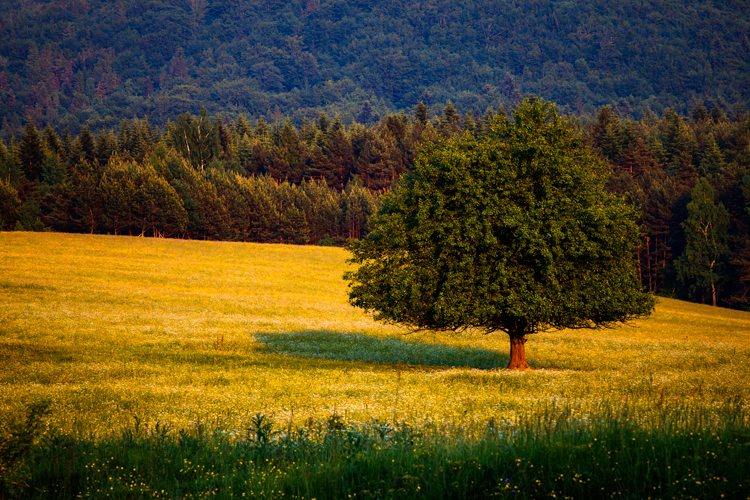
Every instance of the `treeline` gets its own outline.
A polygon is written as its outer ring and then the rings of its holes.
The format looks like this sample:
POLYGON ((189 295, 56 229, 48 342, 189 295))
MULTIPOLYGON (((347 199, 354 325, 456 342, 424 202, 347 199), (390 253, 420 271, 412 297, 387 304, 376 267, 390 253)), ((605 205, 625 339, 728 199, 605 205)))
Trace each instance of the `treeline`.
POLYGON ((412 116, 392 114, 373 126, 355 124, 346 129, 339 119, 321 113, 316 120, 295 128, 289 120, 268 124, 262 117, 251 124, 241 114, 234 122, 209 117, 204 107, 198 116, 180 115, 161 132, 146 120, 124 120, 117 129, 94 135, 86 127, 75 138, 66 130, 61 136, 48 126, 40 133, 30 121, 18 141, 0 145, 0 174, 3 192, 0 213, 0 229, 34 230, 162 236, 239 241, 342 244, 348 238, 361 238, 367 231, 366 221, 377 208, 379 195, 395 184, 413 162, 422 141, 446 137, 469 130, 484 134, 495 111, 474 119, 470 113, 462 118, 449 102, 440 116, 429 117, 428 107, 419 102, 412 116))
MULTIPOLYGON (((323 115, 296 128, 289 120, 268 124, 263 118, 251 122, 240 116, 234 120, 210 119, 205 109, 197 116, 183 114, 160 131, 146 120, 124 120, 117 129, 94 135, 85 128, 76 137, 47 128, 40 132, 29 122, 19 140, 0 145, 0 229, 46 230, 264 242, 343 244, 347 238, 360 238, 368 232, 367 219, 378 207, 379 194, 386 192, 413 163, 423 141, 433 141, 468 132, 479 135, 488 133, 494 112, 460 115, 450 103, 435 116, 420 102, 411 114, 390 115, 374 124, 344 126, 339 119, 323 115)), ((670 109, 661 116, 649 114, 639 121, 624 118, 612 107, 601 108, 596 120, 585 123, 574 117, 570 123, 613 170, 606 187, 638 207, 641 213, 642 245, 635 252, 639 275, 646 291, 726 306, 745 307, 750 288, 750 114, 727 115, 720 107, 697 106, 685 117, 670 109)))
POLYGON ((144 117, 163 128, 168 120, 192 110, 195 102, 207 103, 211 115, 282 118, 315 120, 319 111, 340 115, 344 124, 370 123, 422 100, 435 114, 451 99, 459 109, 483 112, 487 107, 512 106, 524 95, 534 94, 557 103, 563 113, 594 117, 600 106, 610 103, 623 113, 641 118, 648 109, 660 114, 670 106, 685 115, 698 101, 716 103, 729 110, 750 103, 750 41, 747 30, 748 2, 740 0, 593 0, 573 2, 554 0, 474 0, 466 3, 449 0, 248 0, 241 2, 226 0, 7 0, 0 3, 0 137, 7 142, 13 134, 19 136, 29 118, 40 128, 46 124, 78 134, 85 125, 94 133, 117 126, 123 118, 144 117), (369 118, 364 106, 373 108, 369 118))
POLYGON ((639 274, 645 289, 652 292, 717 305, 746 307, 750 290, 750 116, 746 113, 730 119, 716 106, 710 111, 700 104, 692 110, 689 117, 682 117, 669 108, 660 119, 650 114, 640 121, 622 120, 609 106, 600 110, 597 121, 584 126, 584 139, 613 167, 607 188, 624 197, 641 210, 642 245, 636 252, 639 274))
POLYGON ((0 230, 51 230, 69 232, 138 235, 236 241, 331 244, 343 244, 347 238, 361 238, 367 231, 366 221, 378 207, 378 194, 406 169, 408 160, 397 144, 392 152, 386 143, 389 128, 375 129, 353 128, 346 133, 338 120, 330 122, 325 115, 302 131, 310 134, 308 143, 289 122, 268 127, 261 118, 252 128, 242 117, 228 127, 219 119, 209 120, 204 109, 199 117, 183 115, 162 134, 146 121, 123 121, 119 130, 93 135, 85 128, 75 139, 67 132, 60 136, 49 127, 40 133, 30 122, 18 142, 0 146, 0 230), (361 139, 362 152, 352 145, 353 139, 361 139))

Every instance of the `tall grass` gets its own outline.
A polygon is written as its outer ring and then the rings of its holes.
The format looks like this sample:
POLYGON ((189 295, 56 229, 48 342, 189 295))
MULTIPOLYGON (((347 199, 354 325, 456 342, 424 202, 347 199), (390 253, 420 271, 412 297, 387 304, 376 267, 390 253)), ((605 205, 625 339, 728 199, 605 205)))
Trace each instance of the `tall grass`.
POLYGON ((337 415, 299 427, 288 427, 277 432, 263 415, 256 415, 243 430, 229 431, 221 427, 200 426, 176 432, 167 427, 143 425, 139 420, 119 434, 96 440, 53 436, 39 447, 35 495, 46 498, 68 498, 78 495, 102 498, 199 498, 203 497, 298 498, 447 498, 746 498, 750 493, 750 476, 748 415, 737 406, 712 415, 680 404, 652 412, 653 422, 637 421, 628 405, 607 409, 588 418, 576 418, 572 408, 547 406, 512 423, 490 420, 481 425, 432 424, 415 426, 376 421, 346 425, 337 415))
MULTIPOLYGON (((374 498, 451 495, 449 485, 458 484, 469 497, 512 494, 535 498, 587 497, 578 477, 565 475, 568 465, 607 497, 626 498, 707 498, 710 491, 687 485, 700 472, 703 488, 710 469, 727 498, 747 498, 745 484, 736 479, 747 473, 747 398, 750 385, 750 314, 660 298, 653 317, 611 330, 544 333, 530 337, 527 351, 533 372, 507 373, 508 336, 417 334, 378 324, 346 303, 345 249, 34 233, 0 233, 0 418, 10 423, 37 400, 51 401, 44 426, 38 433, 35 477, 29 496, 65 495, 73 491, 106 497, 104 476, 123 479, 136 466, 145 496, 199 496, 217 488, 227 497, 252 478, 278 487, 285 496, 332 498, 344 491, 374 498), (238 457, 258 452, 258 439, 246 433, 258 415, 274 420, 276 433, 263 442, 266 450, 276 450, 268 465, 238 466, 238 457), (545 469, 545 474, 517 484, 488 486, 490 481, 509 478, 509 458, 545 469), (172 456, 214 469, 230 483, 192 468, 190 489, 170 467, 172 456), (483 468, 464 483, 434 461, 462 456, 461 475, 473 456, 483 468), (730 467, 720 458, 677 453, 717 435, 706 450, 734 458, 730 467), (374 447, 362 455, 335 440, 356 432, 374 447), (381 425, 389 437, 404 432, 423 437, 407 456, 406 441, 381 436, 381 425), (280 452, 284 445, 311 451, 304 459, 280 452), (545 453, 566 466, 561 470, 540 459, 545 453), (289 489, 304 479, 320 489, 289 489), (613 438, 632 431, 631 443, 613 438), (607 449, 617 461, 601 462, 607 449), (552 422, 561 430, 544 437, 552 422), (539 479, 546 490, 530 488, 539 479), (438 469, 439 480, 425 474, 438 469), (723 476, 714 466, 729 467, 723 476)), ((122 489, 119 497, 139 497, 122 489)))

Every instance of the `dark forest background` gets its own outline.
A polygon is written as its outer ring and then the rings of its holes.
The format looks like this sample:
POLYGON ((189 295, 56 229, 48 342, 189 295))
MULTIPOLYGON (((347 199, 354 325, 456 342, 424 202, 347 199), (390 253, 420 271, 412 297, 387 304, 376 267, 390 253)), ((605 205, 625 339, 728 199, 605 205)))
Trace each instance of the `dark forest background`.
POLYGON ((750 92, 750 4, 743 0, 612 0, 582 1, 522 0, 480 0, 462 3, 449 0, 382 1, 322 0, 7 0, 0 3, 0 138, 19 136, 29 118, 39 129, 47 125, 76 134, 86 125, 92 133, 116 127, 122 119, 141 118, 163 128, 169 119, 188 112, 196 114, 204 104, 210 115, 235 120, 240 113, 253 120, 263 116, 271 123, 289 117, 296 126, 316 118, 321 111, 340 118, 345 126, 355 122, 367 124, 422 102, 436 115, 450 100, 459 111, 483 114, 488 107, 512 106, 524 95, 536 95, 557 103, 561 112, 594 117, 601 106, 612 105, 622 115, 641 119, 649 111, 661 115, 668 107, 685 116, 700 102, 710 109, 717 104, 728 113, 747 105, 750 92))
MULTIPOLYGON (((198 115, 181 114, 162 131, 146 120, 123 120, 117 128, 94 134, 86 127, 76 136, 47 127, 41 132, 29 121, 18 141, 0 144, 0 230, 38 230, 302 244, 339 245, 368 233, 367 218, 378 209, 379 199, 412 166, 422 144, 466 133, 487 134, 494 116, 506 110, 489 111, 485 115, 459 114, 450 102, 435 116, 421 102, 409 113, 389 114, 377 123, 344 125, 339 118, 323 114, 297 128, 288 119, 270 124, 263 118, 249 121, 241 115, 227 125, 225 119, 210 117, 204 108, 198 115)), ((686 118, 669 108, 660 116, 648 113, 642 120, 624 118, 611 106, 602 107, 593 121, 569 116, 569 123, 611 170, 606 188, 640 209, 642 245, 633 253, 643 287, 651 292, 724 306, 745 307, 750 289, 750 113, 727 114, 717 105, 710 109, 698 104, 686 118)))

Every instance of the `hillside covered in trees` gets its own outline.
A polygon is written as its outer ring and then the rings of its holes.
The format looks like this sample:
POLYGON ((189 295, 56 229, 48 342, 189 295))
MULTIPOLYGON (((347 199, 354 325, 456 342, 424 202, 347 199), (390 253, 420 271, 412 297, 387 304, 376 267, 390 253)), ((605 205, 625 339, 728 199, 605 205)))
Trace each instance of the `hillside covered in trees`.
MULTIPOLYGON (((368 231, 367 219, 378 207, 380 197, 411 167, 422 143, 469 132, 477 135, 488 134, 493 112, 484 117, 460 116, 451 104, 433 117, 421 103, 410 113, 391 114, 371 125, 354 124, 347 127, 323 114, 297 128, 288 120, 268 124, 263 118, 251 121, 241 116, 229 124, 202 111, 198 116, 180 115, 162 131, 145 120, 123 120, 117 128, 93 134, 86 127, 76 136, 47 127, 41 131, 29 122, 19 140, 0 145, 0 230, 41 230, 303 244, 343 244, 347 238, 360 238, 368 231)), ((610 106, 601 108, 592 122, 573 118, 569 123, 612 170, 606 187, 640 209, 641 245, 634 254, 643 288, 655 293, 720 305, 745 308, 750 294, 750 113, 728 117, 720 107, 695 106, 686 118, 669 109, 661 116, 649 114, 639 121, 624 118, 610 106)))
POLYGON ((578 2, 554 0, 403 1, 285 0, 8 0, 0 3, 0 138, 19 137, 28 119, 41 129, 48 125, 77 134, 86 126, 94 133, 117 127, 122 119, 144 118, 161 127, 176 116, 206 107, 210 115, 234 120, 241 114, 253 120, 263 116, 271 123, 289 116, 295 125, 316 119, 320 111, 339 116, 344 124, 373 124, 386 115, 410 109, 421 100, 436 114, 451 100, 461 114, 483 115, 487 107, 512 106, 524 95, 533 94, 557 103, 562 113, 595 116, 600 106, 611 105, 622 115, 642 119, 649 110, 660 115, 669 107, 684 116, 699 103, 732 113, 749 102, 750 84, 750 4, 742 0, 631 0, 578 2))

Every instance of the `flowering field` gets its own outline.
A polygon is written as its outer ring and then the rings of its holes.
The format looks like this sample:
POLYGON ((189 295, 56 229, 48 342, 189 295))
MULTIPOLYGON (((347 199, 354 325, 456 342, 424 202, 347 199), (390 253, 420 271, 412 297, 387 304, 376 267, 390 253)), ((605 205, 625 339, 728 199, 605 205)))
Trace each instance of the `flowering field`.
POLYGON ((297 428, 359 429, 385 422, 393 429, 439 429, 481 441, 488 428, 542 427, 562 418, 582 430, 606 417, 640 432, 664 433, 666 415, 675 429, 715 432, 730 420, 746 430, 750 387, 750 314, 661 298, 652 317, 611 330, 554 332, 531 336, 526 348, 532 372, 505 372, 509 348, 507 335, 410 333, 400 328, 380 325, 347 304, 344 274, 347 253, 344 249, 41 233, 0 233, 0 422, 7 426, 37 400, 50 403, 41 434, 95 443, 124 436, 136 421, 146 437, 159 429, 215 429, 228 439, 245 439, 260 414, 291 436, 297 428))

